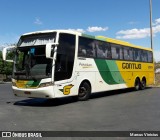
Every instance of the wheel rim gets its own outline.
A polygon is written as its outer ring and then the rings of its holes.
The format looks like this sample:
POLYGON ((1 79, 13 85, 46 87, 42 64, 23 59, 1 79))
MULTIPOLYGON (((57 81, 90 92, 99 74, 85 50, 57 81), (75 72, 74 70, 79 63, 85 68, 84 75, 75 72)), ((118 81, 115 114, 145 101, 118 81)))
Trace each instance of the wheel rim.
POLYGON ((79 89, 78 98, 80 101, 85 101, 89 99, 91 93, 91 89, 90 85, 86 82, 84 82, 80 85, 79 89))
POLYGON ((142 83, 142 88, 145 88, 146 86, 146 81, 144 80, 143 79, 141 85, 142 83))
POLYGON ((83 86, 83 87, 80 88, 79 92, 79 96, 82 97, 86 95, 87 93, 87 88, 83 86))
POLYGON ((138 90, 140 88, 139 81, 137 79, 135 85, 136 90, 138 90))

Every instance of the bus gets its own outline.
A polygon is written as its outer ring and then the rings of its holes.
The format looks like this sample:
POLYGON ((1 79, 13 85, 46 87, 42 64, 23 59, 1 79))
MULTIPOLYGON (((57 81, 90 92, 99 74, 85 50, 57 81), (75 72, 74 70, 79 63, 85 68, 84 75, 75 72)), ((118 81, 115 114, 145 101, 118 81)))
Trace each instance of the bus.
POLYGON ((153 52, 151 49, 138 46, 123 41, 101 36, 93 36, 70 30, 48 30, 46 31, 40 31, 23 34, 20 38, 16 46, 7 47, 3 49, 3 59, 9 62, 13 62, 12 89, 15 96, 19 96, 37 98, 58 98, 70 96, 74 96, 81 101, 89 99, 91 93, 94 93, 127 88, 135 88, 135 90, 144 89, 149 85, 154 84, 154 73, 153 52), (15 56, 13 60, 7 60, 7 55, 9 50, 14 51, 15 56))

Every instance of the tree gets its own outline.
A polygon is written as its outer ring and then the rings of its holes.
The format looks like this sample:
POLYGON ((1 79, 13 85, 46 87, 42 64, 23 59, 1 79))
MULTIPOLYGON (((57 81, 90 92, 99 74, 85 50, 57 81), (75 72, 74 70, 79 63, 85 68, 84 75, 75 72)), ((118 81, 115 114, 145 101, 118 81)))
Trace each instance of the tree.
MULTIPOLYGON (((3 61, 2 57, 2 53, 0 50, 0 73, 2 74, 11 75, 12 73, 13 63, 5 62, 3 61)), ((12 59, 14 54, 14 52, 11 52, 9 53, 7 58, 10 59, 8 58, 12 59)))
POLYGON ((4 63, 2 59, 2 52, 0 50, 0 74, 4 74, 4 63))

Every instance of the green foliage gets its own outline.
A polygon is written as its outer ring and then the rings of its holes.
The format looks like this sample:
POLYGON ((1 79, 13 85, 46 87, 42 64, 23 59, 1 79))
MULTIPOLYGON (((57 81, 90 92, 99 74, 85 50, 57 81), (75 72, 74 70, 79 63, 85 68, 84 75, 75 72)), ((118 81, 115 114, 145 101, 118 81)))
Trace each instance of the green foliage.
POLYGON ((4 63, 2 59, 2 52, 0 50, 0 73, 4 74, 2 73, 4 73, 4 68, 3 70, 4 64, 4 63))
MULTIPOLYGON (((2 53, 0 50, 0 73, 8 75, 11 75, 12 73, 13 63, 5 62, 3 61, 2 57, 2 53)), ((8 58, 12 59, 14 54, 15 53, 11 52, 9 53, 7 58, 10 59, 8 58)))

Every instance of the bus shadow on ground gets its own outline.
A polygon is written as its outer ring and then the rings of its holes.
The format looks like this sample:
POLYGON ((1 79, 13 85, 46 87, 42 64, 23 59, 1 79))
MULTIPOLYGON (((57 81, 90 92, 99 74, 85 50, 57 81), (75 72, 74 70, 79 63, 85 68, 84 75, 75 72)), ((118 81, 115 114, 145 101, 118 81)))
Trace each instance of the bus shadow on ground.
MULTIPOLYGON (((35 98, 23 100, 15 102, 14 105, 21 106, 25 106, 40 107, 47 107, 58 106, 74 103, 78 101, 74 98, 70 97, 64 97, 66 98, 50 99, 35 98)), ((121 89, 119 90, 114 90, 105 92, 101 92, 92 94, 90 99, 93 100, 99 98, 111 96, 123 94, 136 92, 135 90, 131 89, 121 89)), ((152 87, 148 87, 147 89, 146 87, 146 90, 151 88, 152 87)), ((89 101, 88 99, 87 101, 89 101)))
POLYGON ((113 90, 105 92, 102 92, 98 93, 100 92, 92 94, 91 99, 101 98, 104 97, 117 95, 122 94, 136 92, 133 88, 127 88, 129 89, 125 89, 113 90))
POLYGON ((15 102, 14 105, 21 106, 25 106, 40 107, 46 107, 55 106, 59 106, 72 103, 76 102, 76 100, 74 100, 70 97, 65 97, 67 98, 53 99, 46 99, 38 98, 28 99, 20 101, 15 102))

